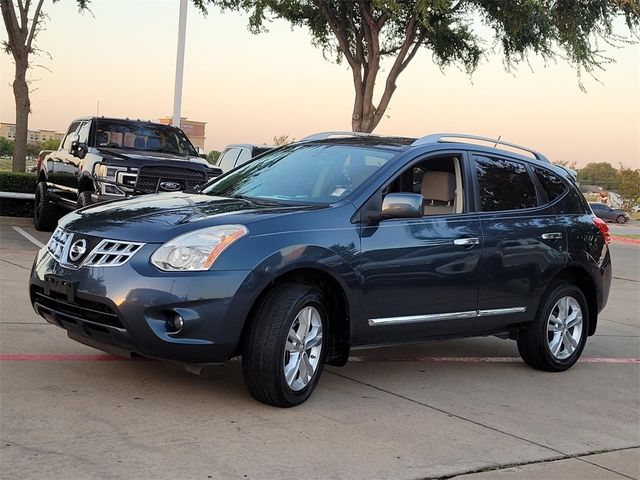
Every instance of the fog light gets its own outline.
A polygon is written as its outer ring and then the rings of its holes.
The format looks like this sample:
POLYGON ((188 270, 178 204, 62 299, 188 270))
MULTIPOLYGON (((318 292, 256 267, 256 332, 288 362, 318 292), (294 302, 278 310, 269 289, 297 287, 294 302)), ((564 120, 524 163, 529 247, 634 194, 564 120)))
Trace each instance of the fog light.
POLYGON ((172 331, 176 333, 180 331, 183 328, 184 324, 184 320, 182 316, 180 314, 176 313, 170 321, 169 319, 169 326, 172 331))

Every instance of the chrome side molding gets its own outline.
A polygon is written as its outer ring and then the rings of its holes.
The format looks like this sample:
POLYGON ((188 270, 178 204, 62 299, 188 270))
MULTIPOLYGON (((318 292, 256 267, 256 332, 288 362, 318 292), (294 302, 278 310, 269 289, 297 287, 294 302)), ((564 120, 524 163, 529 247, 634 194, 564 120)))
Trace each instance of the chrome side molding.
POLYGON ((526 307, 510 307, 506 308, 455 312, 432 314, 409 316, 376 318, 368 320, 369 326, 374 326, 397 325, 412 323, 419 323, 437 321, 463 319, 502 315, 526 312, 526 307))

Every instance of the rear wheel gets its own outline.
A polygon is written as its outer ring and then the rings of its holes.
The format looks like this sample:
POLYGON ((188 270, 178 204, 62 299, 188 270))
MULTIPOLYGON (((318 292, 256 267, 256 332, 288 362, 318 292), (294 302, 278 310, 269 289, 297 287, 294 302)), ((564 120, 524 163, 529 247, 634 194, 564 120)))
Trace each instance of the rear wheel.
POLYGON ((58 209, 50 200, 47 187, 45 182, 43 180, 37 184, 35 195, 34 208, 34 227, 40 231, 53 231, 56 227, 59 216, 58 209))
POLYGON ((571 367, 579 359, 586 343, 588 328, 588 311, 585 298, 581 290, 575 286, 565 283, 554 285, 544 298, 535 321, 518 333, 518 349, 524 361, 533 368, 548 371, 563 371, 571 367))
POLYGON ((625 216, 621 215, 619 216, 618 216, 616 220, 618 224, 623 224, 627 221, 625 216))
POLYGON ((318 381, 324 364, 328 334, 328 316, 327 303, 323 292, 314 286, 287 283, 279 286, 265 299, 256 312, 244 344, 242 359, 245 384, 252 397, 264 403, 281 407, 290 407, 302 403, 310 396, 318 381))

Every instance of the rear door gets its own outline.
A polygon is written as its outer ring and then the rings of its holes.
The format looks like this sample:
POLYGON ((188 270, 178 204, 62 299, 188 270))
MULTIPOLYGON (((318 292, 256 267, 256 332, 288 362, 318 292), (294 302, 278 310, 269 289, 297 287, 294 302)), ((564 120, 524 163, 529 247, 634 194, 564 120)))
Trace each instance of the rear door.
POLYGON ((552 278, 562 269, 566 262, 566 233, 564 225, 558 219, 552 203, 548 201, 531 167, 525 162, 478 153, 473 155, 473 161, 481 229, 484 242, 483 246, 481 276, 478 301, 478 316, 473 333, 491 332, 503 327, 530 321, 535 314, 540 297, 552 278))

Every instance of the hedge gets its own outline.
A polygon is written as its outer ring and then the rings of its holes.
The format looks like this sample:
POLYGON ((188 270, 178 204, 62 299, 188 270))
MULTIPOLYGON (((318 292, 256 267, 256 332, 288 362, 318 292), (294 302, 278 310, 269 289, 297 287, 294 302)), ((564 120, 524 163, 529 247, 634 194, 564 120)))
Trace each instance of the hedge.
MULTIPOLYGON (((0 171, 0 192, 28 193, 34 193, 36 186, 36 178, 35 174, 0 171)), ((32 200, 13 199, 0 198, 0 215, 4 216, 25 217, 32 217, 34 205, 32 200)))
POLYGON ((35 193, 37 180, 35 174, 14 172, 0 171, 0 192, 29 193, 35 193))

